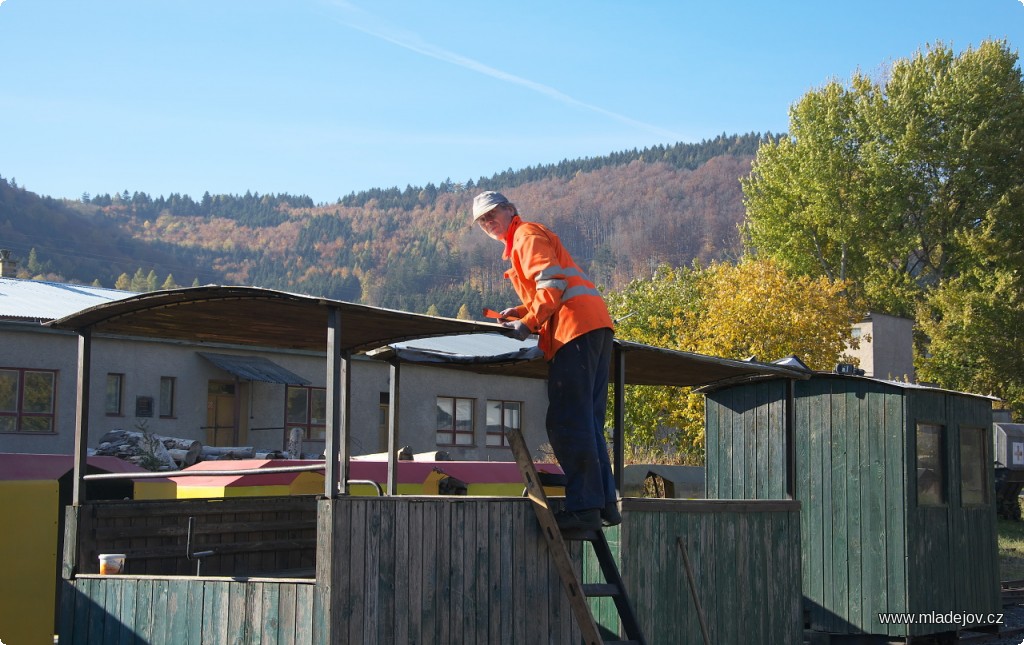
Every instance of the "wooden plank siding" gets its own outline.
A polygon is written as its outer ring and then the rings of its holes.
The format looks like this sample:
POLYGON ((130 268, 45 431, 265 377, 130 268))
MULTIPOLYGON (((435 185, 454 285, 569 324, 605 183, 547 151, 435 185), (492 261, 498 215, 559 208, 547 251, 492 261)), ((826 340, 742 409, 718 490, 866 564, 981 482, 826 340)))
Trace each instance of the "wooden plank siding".
MULTIPOLYGON (((401 497, 383 498, 347 498, 319 501, 320 514, 332 517, 329 535, 321 535, 321 551, 333 562, 324 588, 327 627, 335 642, 371 644, 472 642, 500 644, 577 642, 580 636, 528 498, 401 497)), ((570 553, 581 566, 580 545, 570 545, 570 553)))
POLYGON ((763 382, 754 387, 723 390, 714 394, 717 405, 706 406, 706 484, 708 497, 715 499, 783 499, 786 491, 786 463, 784 447, 785 381, 776 380, 763 382), (751 472, 740 472, 745 464, 751 464, 751 472))
POLYGON ((62 596, 59 643, 183 645, 187 644, 272 643, 288 644, 311 643, 313 615, 306 609, 313 606, 314 581, 264 581, 201 577, 105 576, 83 574, 66 583, 62 596))
MULTIPOLYGON (((317 544, 314 578, 198 576, 136 574, 101 576, 72 570, 63 584, 59 630, 60 643, 144 643, 173 645, 208 643, 296 643, 309 645, 419 643, 558 644, 580 642, 581 636, 529 500, 522 498, 406 497, 315 499, 317 544)), ((700 627, 676 539, 684 538, 714 643, 796 643, 800 637, 799 503, 788 501, 627 500, 623 500, 623 524, 606 532, 648 643, 701 643, 700 627)), ((102 528, 117 518, 117 534, 89 529, 69 555, 114 549, 95 539, 138 539, 132 527, 178 527, 178 520, 155 524, 140 515, 126 522, 121 502, 84 505, 72 513, 102 528)), ((584 582, 604 582, 589 543, 570 542, 569 549, 584 582)), ((608 599, 590 599, 595 614, 609 636, 618 632, 618 616, 608 599)), ((251 499, 219 501, 226 528, 234 532, 251 499)), ((195 499, 175 502, 183 514, 196 512, 195 499)), ((66 539, 76 544, 73 521, 66 539)), ((163 506, 143 507, 166 512, 163 506)))
MULTIPOLYGON (((961 490, 962 467, 959 440, 962 429, 982 429, 985 433, 985 446, 991 446, 991 406, 986 400, 935 395, 915 398, 910 413, 917 421, 942 425, 944 440, 944 462, 946 470, 946 503, 938 506, 918 505, 916 481, 909 472, 907 485, 912 501, 907 523, 909 538, 914 546, 908 566, 908 587, 911 599, 909 612, 998 612, 1000 607, 995 508, 990 491, 986 505, 963 505, 961 490), (949 562, 950 566, 936 572, 936 561, 949 562)), ((988 469, 985 491, 994 490, 994 470, 988 469)), ((909 635, 927 634, 928 625, 910 627, 909 635)), ((916 433, 912 433, 908 450, 916 455, 916 433)))
MULTIPOLYGON (((804 634, 800 600, 799 503, 792 501, 667 500, 623 499, 623 523, 617 537, 620 569, 638 619, 649 643, 702 643, 701 627, 676 538, 682 538, 687 548, 700 603, 706 617, 711 642, 721 645, 751 643, 800 643, 804 634)), ((614 630, 615 624, 603 623, 614 630)))
MULTIPOLYGON (((994 502, 964 506, 961 499, 960 429, 985 429, 984 445, 991 446, 991 403, 983 397, 864 378, 819 374, 806 381, 795 381, 794 446, 784 446, 784 432, 779 431, 779 455, 792 448, 796 465, 795 498, 801 502, 800 529, 802 588, 810 630, 838 634, 870 634, 905 637, 955 630, 957 626, 937 624, 882 625, 878 613, 972 612, 981 614, 999 612, 998 561, 994 502), (916 424, 933 423, 943 427, 946 502, 927 507, 917 502, 916 424)), ((733 473, 737 461, 722 456, 748 443, 765 441, 760 426, 777 424, 784 429, 785 407, 783 380, 776 379, 726 387, 707 393, 708 494, 710 498, 761 497, 761 487, 745 485, 751 477, 760 477, 759 467, 733 473)), ((768 496, 784 498, 784 488, 769 484, 768 496)), ((769 472, 784 457, 769 457, 769 472)), ((987 491, 994 488, 992 469, 988 470, 987 491)))

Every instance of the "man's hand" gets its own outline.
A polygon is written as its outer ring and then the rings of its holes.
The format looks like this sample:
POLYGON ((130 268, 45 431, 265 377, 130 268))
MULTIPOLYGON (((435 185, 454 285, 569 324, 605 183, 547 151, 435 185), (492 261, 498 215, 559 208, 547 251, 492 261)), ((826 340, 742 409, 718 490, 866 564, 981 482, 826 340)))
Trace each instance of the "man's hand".
POLYGON ((527 339, 532 333, 530 329, 520 320, 513 320, 515 321, 501 323, 503 327, 513 330, 512 336, 518 340, 523 341, 527 339))
POLYGON ((505 309, 500 312, 500 316, 505 319, 512 320, 518 319, 520 317, 518 314, 518 307, 511 307, 505 309))

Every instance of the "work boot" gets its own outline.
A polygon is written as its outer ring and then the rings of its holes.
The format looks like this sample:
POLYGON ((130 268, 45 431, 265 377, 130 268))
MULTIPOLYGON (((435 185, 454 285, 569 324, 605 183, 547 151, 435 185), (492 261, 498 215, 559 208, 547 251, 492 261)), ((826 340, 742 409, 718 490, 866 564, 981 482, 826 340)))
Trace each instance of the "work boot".
POLYGON ((622 519, 617 503, 613 501, 607 504, 604 508, 600 510, 600 514, 601 522, 604 527, 609 527, 621 524, 622 519))
POLYGON ((570 530, 599 530, 601 527, 601 514, 600 509, 595 508, 572 512, 574 511, 562 510, 555 514, 555 519, 559 529, 563 531, 570 530))

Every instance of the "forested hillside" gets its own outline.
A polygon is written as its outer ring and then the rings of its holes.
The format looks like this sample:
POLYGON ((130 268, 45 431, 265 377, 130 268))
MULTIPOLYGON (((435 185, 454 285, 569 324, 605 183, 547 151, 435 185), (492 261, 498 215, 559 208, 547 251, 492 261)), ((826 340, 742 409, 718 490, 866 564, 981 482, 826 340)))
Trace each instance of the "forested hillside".
POLYGON ((737 226, 744 214, 739 178, 747 175, 762 134, 719 137, 699 144, 678 144, 523 169, 460 184, 447 180, 439 186, 375 189, 349 195, 332 204, 315 204, 306 196, 255 194, 151 197, 143 193, 87 194, 77 201, 53 200, 18 188, 12 180, 0 179, 0 248, 10 248, 21 261, 21 276, 116 286, 118 276, 149 272, 162 286, 169 276, 178 285, 217 283, 270 287, 394 308, 454 316, 464 304, 474 314, 483 306, 505 307, 514 296, 504 282, 500 247, 469 224, 471 198, 480 190, 499 189, 517 204, 524 217, 551 225, 598 284, 616 289, 664 262, 677 266, 738 255, 740 247, 737 226))

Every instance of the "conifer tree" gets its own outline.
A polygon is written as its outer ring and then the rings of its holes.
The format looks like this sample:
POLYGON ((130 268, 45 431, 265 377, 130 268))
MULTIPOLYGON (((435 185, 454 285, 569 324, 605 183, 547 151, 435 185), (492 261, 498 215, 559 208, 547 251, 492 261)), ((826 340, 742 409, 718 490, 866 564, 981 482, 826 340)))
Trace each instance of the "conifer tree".
POLYGON ((147 278, 140 266, 131 279, 131 291, 142 292, 147 291, 147 278))
POLYGON ((161 287, 164 290, 177 288, 178 286, 174 280, 173 274, 169 273, 166 278, 161 287))

